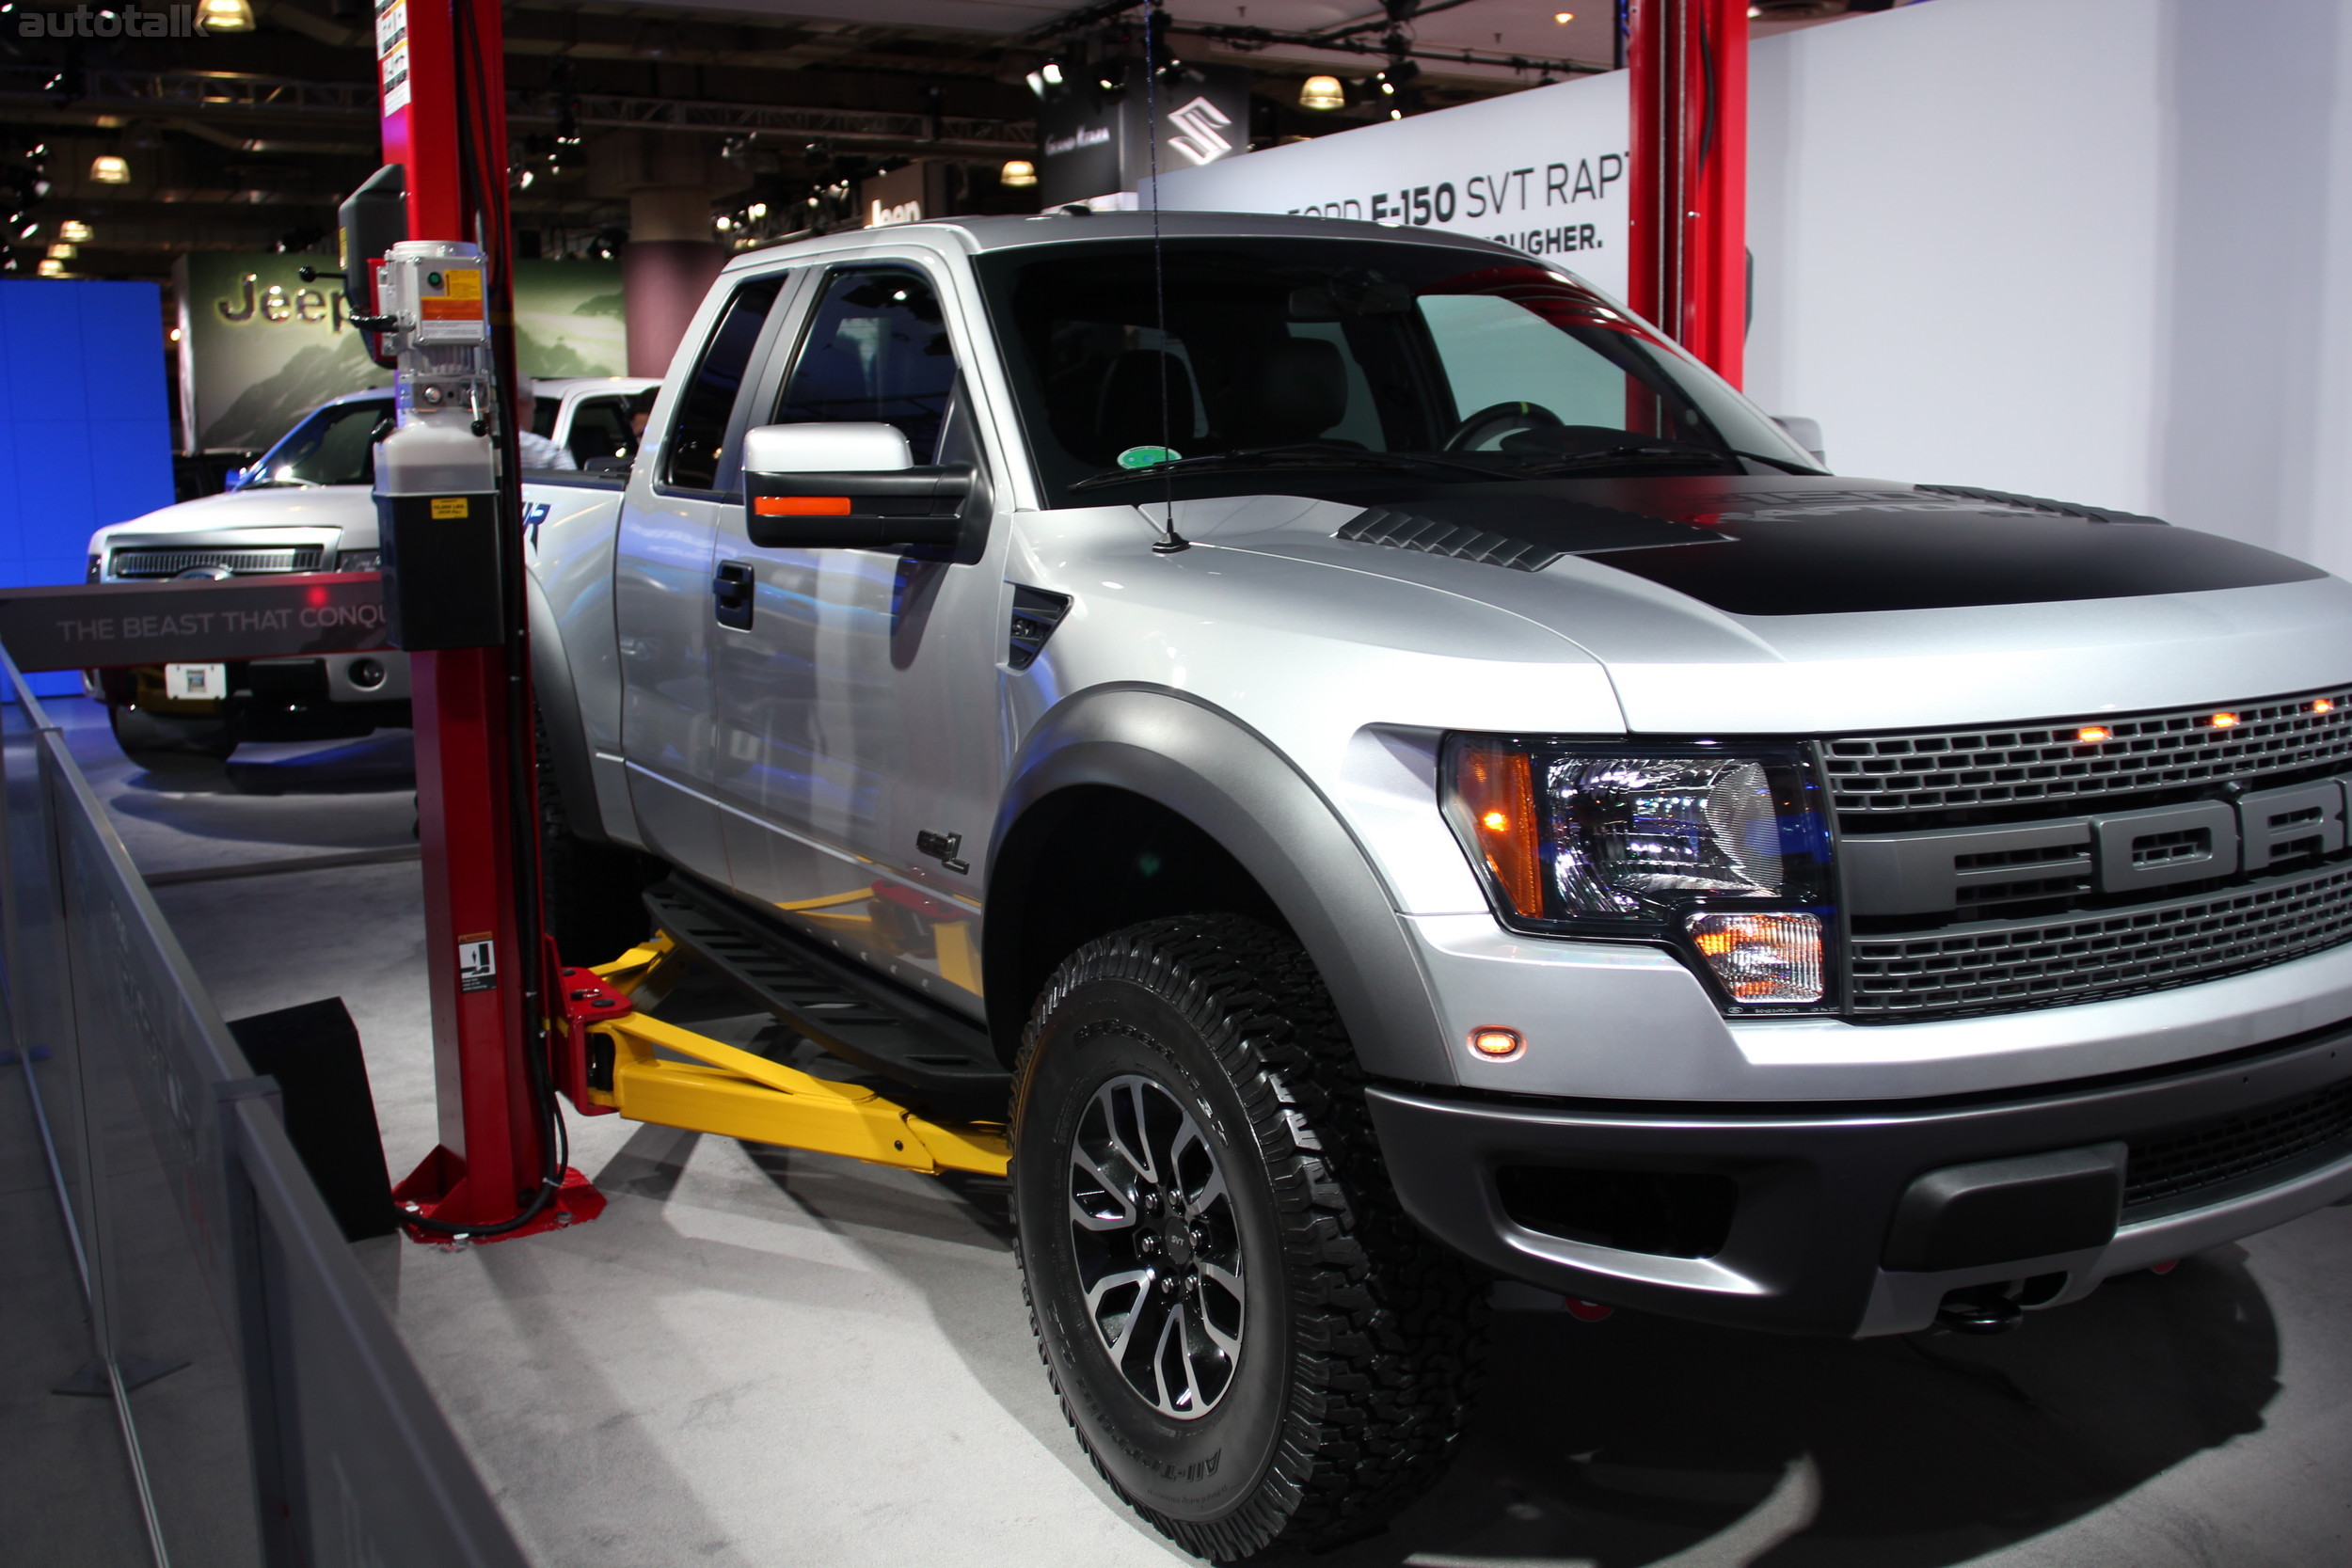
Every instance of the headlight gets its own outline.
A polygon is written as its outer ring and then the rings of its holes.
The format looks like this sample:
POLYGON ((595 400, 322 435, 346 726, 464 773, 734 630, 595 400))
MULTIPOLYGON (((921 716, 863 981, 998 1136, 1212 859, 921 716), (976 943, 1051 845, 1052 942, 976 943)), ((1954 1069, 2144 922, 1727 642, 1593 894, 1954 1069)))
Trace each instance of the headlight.
POLYGON ((341 552, 338 557, 336 570, 345 572, 377 571, 381 569, 381 550, 349 550, 341 552))
POLYGON ((1703 967, 1736 1009, 1820 1006, 1828 996, 1829 839, 1811 770, 1795 748, 1705 744, 1610 747, 1471 736, 1450 736, 1445 757, 1446 814, 1504 924, 1522 930, 1625 937, 1666 942, 1703 967))

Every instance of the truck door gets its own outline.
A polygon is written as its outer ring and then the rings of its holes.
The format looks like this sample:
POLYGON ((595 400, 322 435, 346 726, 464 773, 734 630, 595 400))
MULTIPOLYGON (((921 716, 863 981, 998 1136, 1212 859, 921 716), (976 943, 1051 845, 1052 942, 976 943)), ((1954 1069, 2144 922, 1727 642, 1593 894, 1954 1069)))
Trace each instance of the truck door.
POLYGON ((752 400, 746 394, 786 313, 780 307, 792 277, 781 271, 739 282, 718 309, 696 323, 705 335, 691 375, 680 388, 660 450, 633 472, 616 539, 615 596, 622 679, 622 742, 634 814, 648 847, 671 862, 724 885, 729 876, 717 809, 710 798, 716 729, 712 714, 711 615, 714 543, 722 518, 742 510, 739 448, 752 400))
MULTIPOLYGON (((751 582, 750 613, 716 632, 717 788, 736 889, 948 1005, 977 1010, 977 889, 1001 768, 996 721, 1002 527, 992 527, 982 560, 959 562, 872 550, 764 548, 750 544, 739 503, 721 525, 717 569, 751 582)), ((812 283, 794 349, 778 356, 757 423, 888 421, 906 434, 914 463, 972 461, 988 469, 964 379, 959 375, 955 325, 941 309, 946 288, 912 261, 835 265, 812 283)))

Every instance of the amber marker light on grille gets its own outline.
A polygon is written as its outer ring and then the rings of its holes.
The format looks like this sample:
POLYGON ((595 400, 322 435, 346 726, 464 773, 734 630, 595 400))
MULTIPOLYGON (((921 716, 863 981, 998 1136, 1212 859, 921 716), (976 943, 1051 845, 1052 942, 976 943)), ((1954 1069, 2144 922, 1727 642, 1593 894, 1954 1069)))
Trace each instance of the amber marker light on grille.
POLYGON ((754 503, 755 515, 763 516, 824 515, 846 515, 852 511, 850 499, 846 497, 756 497, 754 503))
POLYGON ((2214 728, 2220 729, 2234 727, 2240 723, 2240 716, 2232 712, 2217 712, 2210 716, 2209 722, 2214 728))
POLYGON ((2104 742, 2113 738, 2113 732, 2107 727, 2092 725, 2080 728, 2077 733, 2078 742, 2086 744, 2104 742))
POLYGON ((1821 1001, 1825 989, 1821 924, 1816 915, 1804 912, 1732 913, 1697 912, 1688 916, 1687 931, 1733 1001, 1745 1004, 1808 1004, 1821 1001))
POLYGON ((1455 752, 1454 795, 1485 863, 1513 911, 1525 918, 1543 915, 1540 843, 1530 757, 1525 752, 1496 743, 1470 743, 1455 752))
POLYGON ((1517 1030, 1500 1026, 1482 1026, 1470 1031, 1469 1041, 1472 1053, 1483 1059, 1496 1061, 1509 1060, 1523 1054, 1525 1048, 1524 1038, 1517 1030))

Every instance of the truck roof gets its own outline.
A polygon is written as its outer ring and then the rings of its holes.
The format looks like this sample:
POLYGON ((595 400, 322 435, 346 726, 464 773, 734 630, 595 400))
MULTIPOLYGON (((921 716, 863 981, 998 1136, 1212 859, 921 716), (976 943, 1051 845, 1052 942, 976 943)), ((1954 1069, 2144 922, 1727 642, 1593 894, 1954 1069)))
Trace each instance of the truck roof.
MULTIPOLYGON (((917 236, 975 253, 1087 239, 1150 239, 1155 232, 1165 238, 1256 237, 1346 238, 1438 245, 1526 261, 1525 254, 1499 243, 1438 230, 1285 214, 1185 211, 1076 213, 1064 209, 1039 214, 953 217, 888 227, 893 235, 917 236)), ((878 230, 861 229, 744 251, 730 260, 726 271, 755 269, 787 253, 796 257, 863 247, 875 242, 878 230)))

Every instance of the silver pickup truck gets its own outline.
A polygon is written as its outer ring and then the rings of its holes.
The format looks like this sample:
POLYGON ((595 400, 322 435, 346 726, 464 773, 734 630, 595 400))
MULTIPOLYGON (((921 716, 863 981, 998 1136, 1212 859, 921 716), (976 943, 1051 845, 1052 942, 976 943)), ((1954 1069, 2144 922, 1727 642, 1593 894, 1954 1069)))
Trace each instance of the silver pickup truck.
MULTIPOLYGON (((371 489, 374 442, 392 427, 394 394, 385 388, 348 394, 312 409, 254 464, 234 473, 226 493, 183 502, 97 531, 87 546, 87 581, 117 582, 374 570, 380 566, 376 509, 371 489)), ((293 741, 351 737, 410 723, 406 656, 388 652, 230 661, 190 668, 132 667, 85 673, 86 693, 105 705, 119 744, 136 761, 186 752, 225 758, 243 741, 293 741)), ((596 377, 534 383, 532 426, 544 460, 627 470, 654 381, 646 378, 596 377)))
POLYGON ((556 925, 570 956, 601 958, 644 927, 643 885, 667 930, 771 965, 852 966, 866 1006, 970 1050, 865 1057, 903 1089, 1009 1115, 1019 1255, 1041 1353, 1080 1441, 1120 1493, 1183 1546, 1220 1560, 1360 1534, 1434 1475, 1458 1432, 1494 1288, 1771 1331, 1844 1336, 2000 1330, 2100 1285, 2352 1196, 2352 587, 2299 562, 2139 515, 1978 489, 1835 477, 1763 414, 1614 301, 1549 261, 1445 234, 1279 217, 1068 214, 871 230, 738 257, 701 308, 628 476, 527 484, 556 925))

